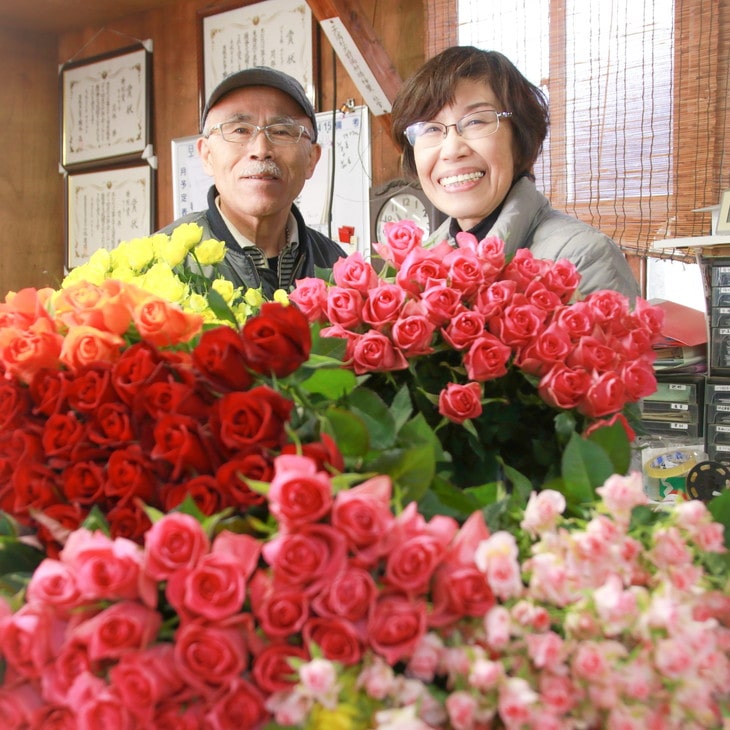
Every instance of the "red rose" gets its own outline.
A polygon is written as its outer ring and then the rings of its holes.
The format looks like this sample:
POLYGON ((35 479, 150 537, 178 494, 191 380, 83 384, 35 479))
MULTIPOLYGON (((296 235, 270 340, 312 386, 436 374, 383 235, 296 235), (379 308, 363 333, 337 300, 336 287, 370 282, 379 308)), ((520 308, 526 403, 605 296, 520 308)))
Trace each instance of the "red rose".
POLYGON ((210 446, 206 442, 199 422, 192 417, 170 414, 162 417, 154 426, 154 445, 150 454, 153 459, 161 459, 172 465, 173 469, 171 479, 177 479, 181 474, 192 473, 205 473, 211 470, 211 459, 210 446))
POLYGON ((426 629, 426 608, 425 603, 397 595, 383 595, 376 603, 367 623, 367 636, 372 649, 379 654, 392 666, 397 662, 410 656, 425 633, 426 629))
POLYGON ((45 422, 43 429, 42 440, 44 452, 50 464, 64 464, 72 459, 75 449, 85 442, 86 436, 86 425, 76 415, 73 411, 51 415, 45 422))
POLYGON ((476 418, 482 413, 481 395, 481 387, 479 383, 473 381, 466 384, 449 383, 440 393, 438 404, 439 413, 454 423, 461 424, 466 420, 476 418))
POLYGON ((103 509, 104 483, 104 471, 102 465, 92 462, 79 462, 75 461, 64 470, 61 476, 63 493, 68 501, 88 507, 98 503, 103 509))
POLYGON ((252 377, 247 367, 243 341, 240 334, 229 326, 222 326, 203 332, 192 353, 192 360, 204 379, 217 389, 225 392, 235 390, 245 390, 252 384, 252 377))
POLYGON ((225 503, 238 508, 244 508, 264 503, 265 496, 250 489, 245 482, 246 478, 257 481, 269 482, 273 475, 273 464, 269 458, 263 454, 252 453, 223 463, 217 470, 215 476, 225 503))
POLYGON ((305 648, 283 643, 281 644, 273 644, 263 649, 254 659, 252 673, 257 684, 264 692, 269 693, 288 690, 298 681, 298 677, 291 663, 292 659, 309 661, 309 654, 305 648))
POLYGON ((130 503, 120 503, 119 503, 108 511, 106 515, 111 537, 115 538, 119 537, 128 539, 138 543, 142 543, 146 533, 150 528, 152 523, 143 508, 138 502, 130 503))
POLYGON ((76 410, 83 413, 92 413, 104 403, 118 400, 112 384, 111 363, 107 362, 98 362, 79 368, 69 380, 66 391, 69 405, 76 410))
POLYGON ((262 306, 259 314, 246 320, 241 332, 247 364, 255 372, 278 377, 285 377, 293 372, 308 359, 311 349, 311 333, 307 319, 298 308, 266 301, 262 306))
POLYGON ((219 512, 228 505, 220 491, 215 477, 209 474, 200 474, 179 483, 165 485, 161 491, 162 506, 165 511, 171 511, 184 502, 186 498, 190 497, 202 513, 209 516, 219 512))
POLYGON ((11 512, 17 516, 26 515, 31 509, 43 511, 58 501, 58 474, 46 465, 34 462, 25 462, 18 465, 12 476, 12 483, 15 497, 14 506, 11 512))
POLYGON ((20 426, 27 415, 29 415, 31 404, 31 400, 27 388, 22 387, 15 381, 0 379, 0 432, 5 432, 20 426))
POLYGON ((138 393, 143 386, 167 377, 168 369, 165 359, 156 348, 146 342, 139 342, 124 350, 120 358, 113 367, 112 381, 115 389, 122 400, 128 405, 132 406, 138 393))
POLYGON ((138 398, 139 404, 152 419, 156 420, 167 414, 177 414, 191 417, 199 421, 203 421, 207 419, 210 409, 210 405, 192 384, 178 381, 171 376, 163 380, 159 380, 142 388, 138 398))
POLYGON ((58 412, 65 406, 66 395, 68 384, 68 380, 64 371, 57 369, 42 369, 36 372, 29 386, 29 391, 34 404, 34 412, 48 416, 58 412))
POLYGON ((94 414, 88 428, 88 438, 91 442, 108 447, 120 446, 135 438, 135 433, 132 424, 131 414, 127 406, 121 402, 114 402, 102 404, 94 414))
MULTIPOLYGON (((339 450, 335 441, 327 433, 321 433, 319 442, 313 442, 302 444, 300 448, 294 444, 285 444, 281 451, 282 454, 292 454, 299 453, 313 460, 317 465, 318 470, 333 470, 337 472, 344 471, 345 466, 343 457, 339 450)), ((270 478, 261 480, 270 482, 270 478)))
POLYGON ((43 511, 43 519, 38 528, 37 535, 43 545, 48 558, 57 559, 69 532, 78 529, 88 512, 76 504, 66 504, 58 502, 47 507, 43 511))
POLYGON ((304 640, 308 645, 313 644, 321 651, 324 658, 349 666, 353 665, 360 661, 363 653, 363 644, 354 625, 348 621, 340 618, 312 618, 305 625, 303 631, 304 640))
POLYGON ((112 451, 107 466, 105 492, 107 496, 118 500, 123 503, 133 503, 137 498, 145 502, 152 502, 158 478, 153 465, 149 458, 138 444, 130 444, 129 446, 112 451))
POLYGON ((224 446, 234 452, 246 452, 280 448, 287 438, 284 428, 289 419, 293 403, 268 386, 258 386, 248 391, 228 393, 217 401, 212 410, 213 427, 219 442, 224 446))

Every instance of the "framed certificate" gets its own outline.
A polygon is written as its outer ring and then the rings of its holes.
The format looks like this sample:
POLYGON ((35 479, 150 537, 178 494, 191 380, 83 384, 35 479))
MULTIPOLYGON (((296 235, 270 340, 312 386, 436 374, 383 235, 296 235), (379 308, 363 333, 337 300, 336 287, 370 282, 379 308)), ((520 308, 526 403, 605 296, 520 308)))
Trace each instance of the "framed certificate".
POLYGON ((314 100, 312 28, 312 14, 306 0, 265 0, 250 5, 206 16, 202 18, 203 105, 215 86, 231 73, 254 66, 268 66, 289 74, 301 83, 310 100, 314 100))
POLYGON ((145 164, 98 171, 71 173, 66 176, 67 255, 65 264, 69 270, 86 262, 97 249, 104 248, 110 250, 116 247, 121 241, 148 236, 152 233, 154 200, 153 171, 149 164, 145 164))
POLYGON ((149 155, 151 120, 150 100, 151 94, 151 54, 143 47, 135 46, 107 54, 65 64, 60 68, 59 78, 61 109, 60 157, 62 166, 68 170, 75 170, 95 164, 132 161, 149 155))
POLYGON ((207 201, 207 194, 214 180, 203 169, 202 162, 198 154, 196 143, 199 135, 172 139, 171 146, 172 171, 173 183, 173 218, 175 219, 192 212, 206 210, 208 206, 207 201))

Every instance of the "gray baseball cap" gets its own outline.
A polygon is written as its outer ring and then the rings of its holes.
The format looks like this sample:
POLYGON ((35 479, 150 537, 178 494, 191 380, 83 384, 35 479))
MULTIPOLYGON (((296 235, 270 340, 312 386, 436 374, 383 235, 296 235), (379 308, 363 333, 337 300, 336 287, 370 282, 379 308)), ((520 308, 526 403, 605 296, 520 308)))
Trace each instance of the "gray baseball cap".
POLYGON ((313 107, 300 83, 292 77, 285 73, 269 67, 258 66, 239 71, 224 78, 212 91, 201 116, 201 132, 204 128, 206 119, 210 110, 223 96, 236 89, 253 86, 265 86, 275 88, 285 93, 297 102, 311 122, 313 129, 313 142, 317 137, 317 121, 313 107))

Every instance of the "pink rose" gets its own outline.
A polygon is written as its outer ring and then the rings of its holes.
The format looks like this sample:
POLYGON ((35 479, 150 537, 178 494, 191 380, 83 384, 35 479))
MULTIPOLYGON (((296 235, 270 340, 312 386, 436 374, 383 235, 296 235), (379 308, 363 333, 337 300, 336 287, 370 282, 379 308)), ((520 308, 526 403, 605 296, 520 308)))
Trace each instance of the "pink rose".
POLYGON ((434 575, 432 587, 433 609, 428 618, 428 626, 435 627, 449 625, 465 616, 478 617, 483 616, 495 603, 494 595, 484 575, 473 565, 461 565, 457 563, 446 563, 438 567, 434 575))
POLYGON ((370 263, 364 260, 361 252, 358 251, 346 257, 340 258, 333 264, 332 271, 334 281, 336 285, 348 289, 353 289, 365 295, 366 295, 371 288, 375 286, 378 280, 378 274, 370 263))
POLYGON ((407 538, 398 542, 388 556, 383 578, 384 582, 396 590, 411 595, 427 592, 432 575, 438 566, 444 555, 446 546, 437 536, 422 534, 407 538))
POLYGON ((472 381, 466 384, 450 383, 439 393, 438 409, 440 414, 454 423, 460 424, 469 419, 477 418, 482 412, 481 395, 481 385, 477 382, 472 381))
POLYGON ((481 262, 475 252, 469 248, 460 247, 453 250, 445 257, 444 262, 448 268, 448 278, 450 285, 466 299, 471 299, 476 293, 478 289, 484 282, 484 274, 481 262))
POLYGON ((420 299, 423 309, 433 323, 437 326, 443 326, 464 309, 461 292, 445 281, 427 287, 423 292, 420 299))
POLYGON ((78 625, 72 631, 70 638, 87 644, 89 657, 92 661, 120 657, 128 653, 140 650, 150 645, 156 638, 162 622, 162 616, 156 611, 133 601, 120 601, 109 606, 91 618, 78 625))
POLYGON ((453 348, 459 350, 466 349, 479 335, 484 333, 485 327, 485 318, 480 312, 466 309, 455 315, 441 331, 445 341, 453 348))
POLYGON ((385 223, 384 228, 386 242, 373 243, 373 247, 385 262, 399 266, 411 250, 420 246, 425 232, 411 220, 402 220, 385 223))
POLYGON ((282 639, 297 634, 302 628, 310 616, 310 601, 301 588, 294 586, 274 586, 270 578, 261 572, 257 572, 251 582, 250 591, 251 606, 263 632, 272 639, 282 639))
POLYGON ((551 266, 544 272, 542 281, 549 290, 553 292, 560 298, 563 303, 568 302, 572 296, 579 287, 581 277, 574 263, 566 259, 560 259, 553 262, 551 266))
POLYGON ((362 317, 363 321, 378 329, 383 329, 386 325, 395 321, 398 317, 406 298, 406 293, 399 285, 383 282, 378 278, 378 284, 368 291, 362 311, 362 317))
POLYGON ((275 582, 284 585, 301 587, 309 595, 314 595, 341 570, 345 563, 346 545, 343 534, 328 524, 304 524, 294 533, 278 535, 262 547, 262 555, 273 571, 275 582))
POLYGON ((615 349, 597 337, 588 335, 589 336, 582 336, 574 345, 571 353, 565 361, 569 367, 579 367, 589 370, 595 370, 601 372, 611 369, 617 362, 617 353, 615 349))
POLYGON ((359 375, 369 372, 383 372, 407 369, 408 362, 402 352, 393 344, 389 338, 375 330, 370 330, 364 334, 355 338, 352 342, 352 358, 354 372, 359 375))
POLYGON ((585 394, 578 404, 577 409, 585 415, 592 418, 596 418, 620 411, 626 402, 627 398, 625 387, 618 373, 610 371, 593 377, 585 394))
POLYGON ((354 565, 348 565, 330 581, 321 592, 312 598, 313 607, 318 615, 327 618, 341 617, 353 622, 357 622, 367 616, 374 602, 378 592, 374 579, 368 571, 354 565))
POLYGON ((236 625, 212 624, 195 621, 182 623, 175 635, 174 649, 177 668, 183 678, 195 687, 214 690, 223 687, 241 674, 247 666, 248 657, 243 632, 236 625))
POLYGON ((543 375, 555 364, 564 362, 571 349, 571 342, 564 332, 552 323, 529 344, 525 347, 520 349, 515 359, 515 364, 528 373, 539 377, 543 375))
POLYGON ((397 662, 409 658, 425 633, 426 627, 426 606, 422 601, 412 600, 400 595, 382 595, 377 601, 368 620, 367 629, 368 640, 373 650, 380 655, 392 666, 397 662))
POLYGON ((561 363, 553 366, 541 379, 538 386, 538 391, 542 399, 551 406, 563 409, 570 409, 576 407, 581 401, 587 392, 591 382, 590 374, 585 370, 580 368, 576 369, 570 368, 561 363))
POLYGON ((507 371, 507 363, 512 353, 511 349, 496 337, 488 333, 483 333, 472 343, 464 357, 464 364, 466 368, 468 378, 474 381, 483 382, 503 376, 507 371))
POLYGON ((144 565, 146 573, 156 580, 165 580, 176 570, 194 568, 209 548, 209 540, 200 523, 192 516, 177 512, 168 514, 154 524, 145 536, 145 544, 144 565))
POLYGON ((453 249, 447 242, 443 241, 435 247, 427 249, 415 249, 410 252, 402 263, 396 277, 396 283, 409 293, 415 297, 419 297, 422 291, 445 280, 448 272, 443 262, 443 257, 453 249))
POLYGON ((407 305, 398 319, 394 322, 391 335, 394 346, 410 356, 424 355, 433 352, 432 342, 435 329, 433 322, 421 308, 416 306, 411 307, 407 305))
POLYGON ((252 673, 258 687, 265 692, 270 694, 276 692, 289 690, 296 682, 296 678, 292 670, 292 659, 308 661, 310 657, 306 648, 284 643, 270 645, 258 652, 254 660, 252 673))
POLYGON ((516 282, 519 291, 524 291, 527 286, 534 280, 543 276, 546 271, 552 266, 553 262, 535 258, 531 251, 526 248, 519 248, 515 253, 512 259, 504 268, 503 277, 508 280, 512 280, 516 282))
POLYGON ((38 678, 59 650, 62 639, 63 624, 53 613, 50 607, 42 604, 25 604, 17 612, 0 620, 0 651, 9 667, 22 677, 31 678, 38 678))
POLYGON ((522 346, 530 343, 544 328, 546 313, 535 305, 527 304, 512 304, 506 307, 501 315, 488 319, 488 330, 506 344, 512 346, 522 346))
POLYGON ((354 289, 336 286, 328 287, 325 311, 327 320, 334 325, 339 325, 347 329, 355 329, 361 324, 364 299, 362 294, 354 289))
POLYGON ((656 373, 650 362, 645 359, 641 359, 628 362, 623 364, 620 370, 620 377, 625 386, 627 398, 632 401, 637 401, 657 391, 657 386, 656 373))
POLYGON ((311 618, 305 625, 303 631, 303 638, 307 645, 315 645, 321 651, 324 658, 347 666, 351 666, 359 662, 363 654, 363 646, 359 631, 355 627, 355 625, 342 618, 333 618, 311 618))
POLYGON ((355 553, 358 558, 363 561, 366 568, 381 556, 378 548, 383 538, 391 530, 395 520, 390 507, 392 484, 390 477, 382 475, 372 478, 350 489, 339 491, 335 497, 331 518, 332 526, 345 536, 349 550, 355 553))
MULTIPOLYGON (((601 290, 589 294, 584 300, 588 305, 595 321, 603 325, 614 326, 624 322, 624 318, 629 310, 629 301, 627 296, 613 290, 601 290)), ((624 325, 620 328, 624 331, 628 331, 628 327, 624 325)))
POLYGON ((307 318, 309 322, 320 322, 326 320, 325 311, 327 296, 327 286, 324 280, 319 277, 307 277, 297 281, 295 289, 290 293, 289 298, 292 303, 294 303, 307 318))
POLYGON ((324 471, 318 470, 316 462, 308 457, 296 455, 279 455, 274 461, 275 472, 269 488, 268 501, 271 513, 281 524, 284 529, 291 530, 302 524, 316 522, 328 513, 332 504, 332 487, 329 475, 324 471))
POLYGON ((524 293, 527 303, 531 304, 548 313, 552 314, 562 303, 559 296, 548 288, 542 280, 535 280, 527 285, 524 293))
POLYGON ((29 603, 40 602, 51 606, 63 617, 81 603, 81 594, 75 579, 74 571, 68 566, 57 560, 44 559, 34 571, 27 588, 26 598, 29 603))
MULTIPOLYGON (((222 693, 217 696, 205 718, 205 723, 195 724, 196 729, 204 725, 212 730, 226 730, 261 727, 268 716, 265 705, 265 698, 259 689, 250 682, 237 676, 229 682, 222 693)), ((180 727, 176 730, 185 730, 180 727)))
POLYGON ((220 621, 233 615, 242 609, 246 593, 246 583, 234 556, 219 553, 203 555, 194 568, 176 570, 168 579, 166 590, 166 597, 177 613, 186 618, 201 617, 210 621, 220 621))
POLYGON ((585 301, 579 301, 571 304, 571 305, 558 308, 554 313, 552 322, 559 330, 564 332, 570 338, 575 340, 581 337, 592 333, 595 325, 595 316, 589 304, 585 301))
POLYGON ((482 288, 478 291, 474 309, 479 312, 487 319, 489 319, 502 313, 504 309, 515 297, 517 287, 515 281, 500 280, 482 288))

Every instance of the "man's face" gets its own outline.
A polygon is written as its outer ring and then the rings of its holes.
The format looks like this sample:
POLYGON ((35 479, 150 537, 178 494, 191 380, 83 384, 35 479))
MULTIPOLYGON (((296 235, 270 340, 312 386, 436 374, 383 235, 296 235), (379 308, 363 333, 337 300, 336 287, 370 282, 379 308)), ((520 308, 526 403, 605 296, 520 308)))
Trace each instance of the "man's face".
MULTIPOLYGON (((205 171, 212 176, 219 193, 224 214, 244 230, 251 226, 255 229, 263 218, 282 218, 288 215, 292 202, 299 194, 306 180, 311 177, 321 154, 321 147, 303 135, 296 144, 274 144, 260 131, 251 142, 245 145, 228 142, 215 132, 209 138, 198 139, 198 149, 205 171)), ((247 87, 229 92, 210 111, 205 123, 206 130, 219 123, 234 120, 262 126, 274 123, 290 122, 303 125, 312 136, 311 122, 299 105, 285 93, 269 87, 247 87)))

